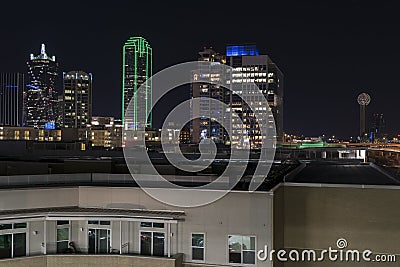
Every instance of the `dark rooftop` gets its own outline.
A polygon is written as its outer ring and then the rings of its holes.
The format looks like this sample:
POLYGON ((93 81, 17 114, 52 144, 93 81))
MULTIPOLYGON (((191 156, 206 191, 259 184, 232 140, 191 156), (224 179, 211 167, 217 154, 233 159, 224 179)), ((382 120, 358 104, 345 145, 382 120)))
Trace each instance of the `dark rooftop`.
POLYGON ((330 184, 346 184, 369 185, 400 185, 400 180, 393 177, 383 169, 371 163, 365 163, 350 161, 317 162, 310 162, 306 163, 303 169, 302 169, 296 174, 286 178, 285 182, 296 183, 307 183, 330 184))
MULTIPOLYGON (((69 186, 114 186, 135 187, 139 186, 131 176, 123 158, 115 157, 85 158, 87 157, 82 157, 58 159, 57 161, 47 159, 43 159, 36 161, 29 161, 22 159, 16 159, 0 160, 0 188, 46 187, 69 186)), ((197 187, 205 185, 216 180, 225 170, 229 160, 225 159, 219 159, 215 161, 207 168, 200 172, 189 172, 181 170, 170 164, 166 158, 158 156, 152 158, 152 163, 159 173, 167 180, 177 185, 187 187, 197 187)), ((282 182, 285 175, 296 168, 300 163, 295 160, 286 160, 282 162, 278 161, 272 165, 269 173, 265 175, 264 181, 257 190, 261 191, 269 191, 278 184, 282 182)), ((249 159, 247 163, 247 168, 242 178, 236 185, 234 190, 243 190, 247 191, 254 172, 259 162, 255 159, 249 159)), ((227 185, 223 183, 214 182, 215 189, 224 189, 227 185)), ((154 182, 151 186, 158 187, 160 183, 154 182)))

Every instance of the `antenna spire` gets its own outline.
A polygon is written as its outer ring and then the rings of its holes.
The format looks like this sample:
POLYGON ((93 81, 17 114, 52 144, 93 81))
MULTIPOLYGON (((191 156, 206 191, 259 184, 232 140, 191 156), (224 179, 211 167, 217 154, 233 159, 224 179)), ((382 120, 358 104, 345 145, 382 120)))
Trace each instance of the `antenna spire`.
POLYGON ((42 44, 41 47, 41 54, 45 54, 45 44, 42 44))

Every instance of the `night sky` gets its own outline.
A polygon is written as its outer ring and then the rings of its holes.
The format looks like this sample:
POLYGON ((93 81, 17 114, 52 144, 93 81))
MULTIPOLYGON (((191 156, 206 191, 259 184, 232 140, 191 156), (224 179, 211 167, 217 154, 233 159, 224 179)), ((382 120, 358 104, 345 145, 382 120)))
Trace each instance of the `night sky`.
MULTIPOLYGON (((96 1, 15 1, 1 4, 0 29, 0 72, 26 72, 26 63, 30 53, 39 54, 42 41, 47 45, 47 54, 56 56, 60 64, 60 72, 78 69, 94 73, 93 113, 97 115, 121 117, 121 80, 122 44, 131 36, 144 36, 153 48, 154 73, 170 65, 197 59, 197 53, 205 46, 213 46, 216 51, 224 52, 226 43, 256 43, 261 53, 266 53, 278 64, 285 76, 284 132, 313 136, 324 134, 345 137, 357 135, 359 128, 358 120, 359 112, 356 98, 359 93, 368 92, 373 100, 366 110, 369 118, 374 113, 385 113, 388 134, 400 133, 398 114, 400 96, 399 79, 400 45, 400 21, 396 1, 375 1, 371 3, 362 0, 318 1, 243 1, 240 5, 235 1, 188 1, 184 4, 164 0, 162 4, 149 1, 117 0, 104 3, 96 1)), ((189 91, 177 93, 166 101, 170 105, 189 96, 189 91)), ((167 105, 162 105, 156 112, 162 113, 167 105)))

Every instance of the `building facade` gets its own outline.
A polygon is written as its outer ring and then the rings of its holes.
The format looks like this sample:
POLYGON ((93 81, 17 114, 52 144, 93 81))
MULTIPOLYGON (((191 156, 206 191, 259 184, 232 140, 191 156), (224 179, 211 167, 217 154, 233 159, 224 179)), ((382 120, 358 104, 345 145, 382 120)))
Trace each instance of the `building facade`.
POLYGON ((52 142, 55 141, 61 141, 62 137, 62 130, 58 129, 49 130, 43 129, 39 129, 31 127, 27 127, 5 126, 0 126, 0 141, 12 140, 17 141, 41 141, 39 142, 46 141, 52 142))
POLYGON ((191 121, 192 141, 194 143, 198 143, 205 139, 211 139, 216 143, 225 143, 226 134, 223 127, 220 123, 224 121, 225 110, 209 99, 214 99, 223 102, 226 89, 222 86, 210 82, 223 82, 225 79, 224 69, 220 65, 226 63, 225 56, 218 53, 211 48, 203 48, 205 49, 199 53, 198 64, 198 68, 195 72, 193 79, 194 81, 191 85, 191 98, 200 98, 199 102, 193 103, 191 111, 193 120, 191 121), (208 62, 212 62, 216 64, 209 65, 208 62), (196 80, 201 80, 203 82, 196 82, 196 80))
MULTIPOLYGON (((252 194, 245 192, 232 192, 224 198, 210 205, 196 208, 179 208, 168 206, 153 199, 139 188, 125 187, 78 186, 80 187, 36 188, 17 190, 4 190, 1 195, 1 200, 10 203, 5 211, 0 212, 0 221, 4 228, 0 233, 0 242, 5 239, 0 249, 0 258, 13 258, 15 263, 21 257, 47 255, 61 257, 68 255, 72 256, 69 260, 49 266, 71 266, 75 264, 83 266, 95 265, 94 261, 103 263, 107 262, 109 266, 188 266, 233 266, 272 266, 270 262, 264 263, 257 260, 256 252, 272 242, 272 214, 273 196, 270 192, 252 194), (156 265, 155 260, 172 260, 180 254, 182 258, 179 265, 156 265), (124 265, 126 261, 142 256, 146 257, 141 265, 124 265), (28 193, 34 201, 25 202, 24 198, 28 193), (50 206, 48 200, 53 200, 50 206)), ((108 179, 109 174, 94 174, 93 179, 108 179)), ((113 175, 112 179, 120 179, 124 175, 113 175)), ((79 179, 86 179, 83 174, 79 179)), ((57 175, 50 176, 57 179, 57 175)), ((170 192, 175 194, 180 192, 170 192)))
POLYGON ((28 82, 24 96, 24 115, 25 117, 24 122, 25 126, 40 128, 53 129, 57 127, 56 122, 59 115, 58 112, 58 93, 55 87, 58 74, 58 63, 53 55, 52 57, 47 55, 44 44, 42 44, 40 56, 34 56, 32 53, 27 63, 28 67, 28 82))
POLYGON ((386 125, 385 121, 384 114, 373 114, 371 131, 370 132, 370 141, 373 142, 383 142, 387 141, 387 135, 385 131, 386 125))
POLYGON ((90 130, 90 142, 92 147, 97 147, 112 148, 122 147, 122 131, 123 127, 120 119, 116 119, 113 117, 106 117, 94 116, 91 121, 90 130))
POLYGON ((22 126, 23 120, 23 105, 24 79, 24 75, 20 73, 0 73, 0 126, 22 126))
POLYGON ((191 122, 191 136, 192 142, 197 143, 204 139, 211 139, 216 143, 226 144, 243 147, 259 148, 263 142, 261 127, 269 128, 271 123, 275 122, 277 140, 281 141, 283 137, 283 75, 275 63, 266 55, 260 55, 255 45, 234 45, 226 47, 226 55, 221 55, 210 48, 206 48, 200 52, 199 65, 193 76, 194 81, 191 86, 191 97, 201 99, 196 103, 192 104, 192 118, 196 118, 191 122), (268 116, 266 107, 260 106, 266 99, 273 114, 266 119, 266 125, 260 125, 252 109, 256 109, 263 115, 268 116), (263 94, 256 96, 252 94, 254 83, 263 94), (231 66, 230 70, 223 68, 222 63, 231 66), (209 99, 224 103, 226 108, 209 99), (232 117, 229 112, 235 112, 239 117, 232 117), (229 129, 225 129, 219 122, 224 122, 229 129), (231 131, 232 136, 227 135, 227 131, 231 131), (224 87, 213 83, 225 84, 224 87), (202 82, 196 82, 197 78, 202 82), (255 99, 260 96, 263 99, 255 99))
MULTIPOLYGON (((310 161, 287 165, 280 163, 264 182, 276 177, 276 181, 251 193, 247 190, 246 181, 218 200, 196 207, 171 206, 150 196, 136 184, 129 173, 111 172, 110 159, 67 159, 61 167, 58 162, 36 162, 10 161, 0 162, 0 206, 0 265, 13 267, 60 266, 124 266, 208 267, 212 266, 297 267, 322 266, 397 266, 400 256, 398 223, 400 219, 398 206, 400 185, 399 174, 392 176, 385 169, 373 164, 362 164, 358 161, 310 161)), ((192 185, 205 178, 197 175, 170 175, 165 176, 168 181, 183 182, 192 185)), ((182 196, 187 188, 158 188, 171 195, 182 196)), ((197 188, 206 197, 214 193, 213 189, 197 188)), ((158 178, 145 175, 145 179, 158 178)), ((157 165, 166 168, 173 165, 157 165)), ((135 173, 137 179, 143 174, 135 173)))
POLYGON ((152 99, 152 85, 149 79, 152 75, 152 49, 148 42, 143 37, 132 37, 127 40, 123 47, 122 84, 122 120, 125 126, 131 128, 136 129, 140 127, 152 127, 152 120, 151 115, 147 119, 146 114, 151 111, 152 99), (133 106, 130 114, 125 114, 127 110, 128 106, 131 101, 133 106), (141 91, 137 94, 138 90, 142 85, 145 86, 145 90, 141 91))
POLYGON ((91 123, 92 111, 92 74, 81 71, 71 71, 67 73, 63 73, 63 116, 62 123, 65 128, 85 128, 91 123))
MULTIPOLYGON (((236 127, 239 123, 232 121, 232 131, 237 133, 233 135, 240 137, 240 134, 246 131, 249 138, 250 147, 258 147, 261 143, 262 138, 261 133, 253 112, 249 107, 234 91, 238 91, 245 94, 250 83, 255 83, 266 99, 274 117, 276 130, 276 140, 281 141, 283 137, 283 74, 274 62, 270 59, 268 55, 260 55, 256 45, 230 45, 226 47, 226 56, 227 64, 233 68, 231 79, 228 83, 230 84, 230 89, 225 96, 225 102, 230 105, 230 108, 236 112, 245 123, 245 129, 236 127)), ((232 144, 243 145, 243 140, 231 140, 232 144)), ((251 100, 255 103, 259 102, 256 98, 251 100)), ((269 122, 273 118, 267 118, 269 122)))

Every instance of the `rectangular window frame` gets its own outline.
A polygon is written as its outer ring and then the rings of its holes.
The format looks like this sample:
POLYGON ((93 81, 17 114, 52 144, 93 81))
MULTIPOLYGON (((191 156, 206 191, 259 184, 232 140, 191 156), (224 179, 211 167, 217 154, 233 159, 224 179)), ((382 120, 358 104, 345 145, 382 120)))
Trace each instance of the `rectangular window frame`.
MULTIPOLYGON (((95 250, 94 254, 90 254, 93 255, 102 255, 111 254, 112 249, 112 245, 113 235, 112 227, 108 225, 97 225, 91 224, 90 226, 89 224, 87 230, 94 230, 96 233, 96 239, 94 250, 95 250), (100 232, 101 230, 105 230, 107 233, 107 238, 109 242, 107 244, 107 251, 109 251, 105 254, 101 253, 99 249, 100 247, 100 237, 99 239, 100 232)), ((88 245, 88 250, 89 248, 89 242, 90 242, 89 238, 87 239, 88 245)))
POLYGON ((146 228, 148 229, 139 230, 139 239, 138 237, 139 243, 138 245, 139 249, 139 254, 142 255, 141 246, 141 241, 142 233, 151 233, 151 248, 150 255, 147 255, 153 257, 154 255, 154 235, 155 233, 159 233, 164 235, 164 247, 163 256, 160 257, 165 257, 166 253, 167 245, 167 234, 165 231, 155 230, 150 230, 150 228, 146 228))
MULTIPOLYGON (((67 244, 67 249, 69 246, 69 244, 71 240, 71 222, 72 221, 68 220, 68 224, 64 224, 58 225, 57 222, 59 221, 56 221, 56 248, 57 254, 61 254, 64 252, 58 251, 58 244, 66 242, 67 244), (68 229, 68 239, 62 240, 58 240, 58 230, 62 230, 60 229, 68 229)), ((65 221, 67 221, 66 219, 65 221)))
POLYGON ((87 222, 88 226, 102 226, 100 227, 107 226, 105 227, 110 226, 111 226, 111 221, 105 220, 88 220, 87 222))
POLYGON ((228 234, 227 237, 227 264, 233 266, 256 266, 257 264, 257 236, 255 235, 232 234, 228 234), (230 254, 229 243, 229 237, 232 236, 240 236, 242 240, 241 243, 241 262, 239 263, 233 263, 229 261, 230 254), (254 250, 248 250, 250 249, 243 250, 243 238, 245 237, 254 238, 254 250), (244 259, 243 255, 244 250, 246 252, 254 252, 254 264, 252 263, 244 263, 244 259))
POLYGON ((190 243, 191 251, 190 249, 191 257, 192 262, 196 262, 203 263, 205 262, 206 254, 206 233, 202 232, 192 232, 190 236, 190 243), (195 246, 193 246, 193 235, 203 235, 203 239, 204 243, 203 242, 203 247, 195 246), (203 249, 203 260, 193 259, 193 248, 199 249, 203 249))
POLYGON ((165 224, 163 221, 162 223, 156 222, 152 222, 142 221, 144 222, 140 222, 139 226, 141 227, 139 228, 149 229, 153 228, 156 229, 165 229, 165 224))
POLYGON ((28 232, 29 226, 29 222, 23 221, 16 221, 14 222, 8 222, 3 224, 11 224, 11 228, 9 229, 4 229, 0 230, 0 235, 11 235, 11 257, 9 258, 2 258, 5 259, 25 257, 29 255, 29 236, 28 232), (23 256, 15 256, 14 247, 14 235, 16 235, 17 234, 25 234, 25 255, 23 256), (20 227, 16 227, 15 224, 24 224, 27 226, 24 228, 20 227))

